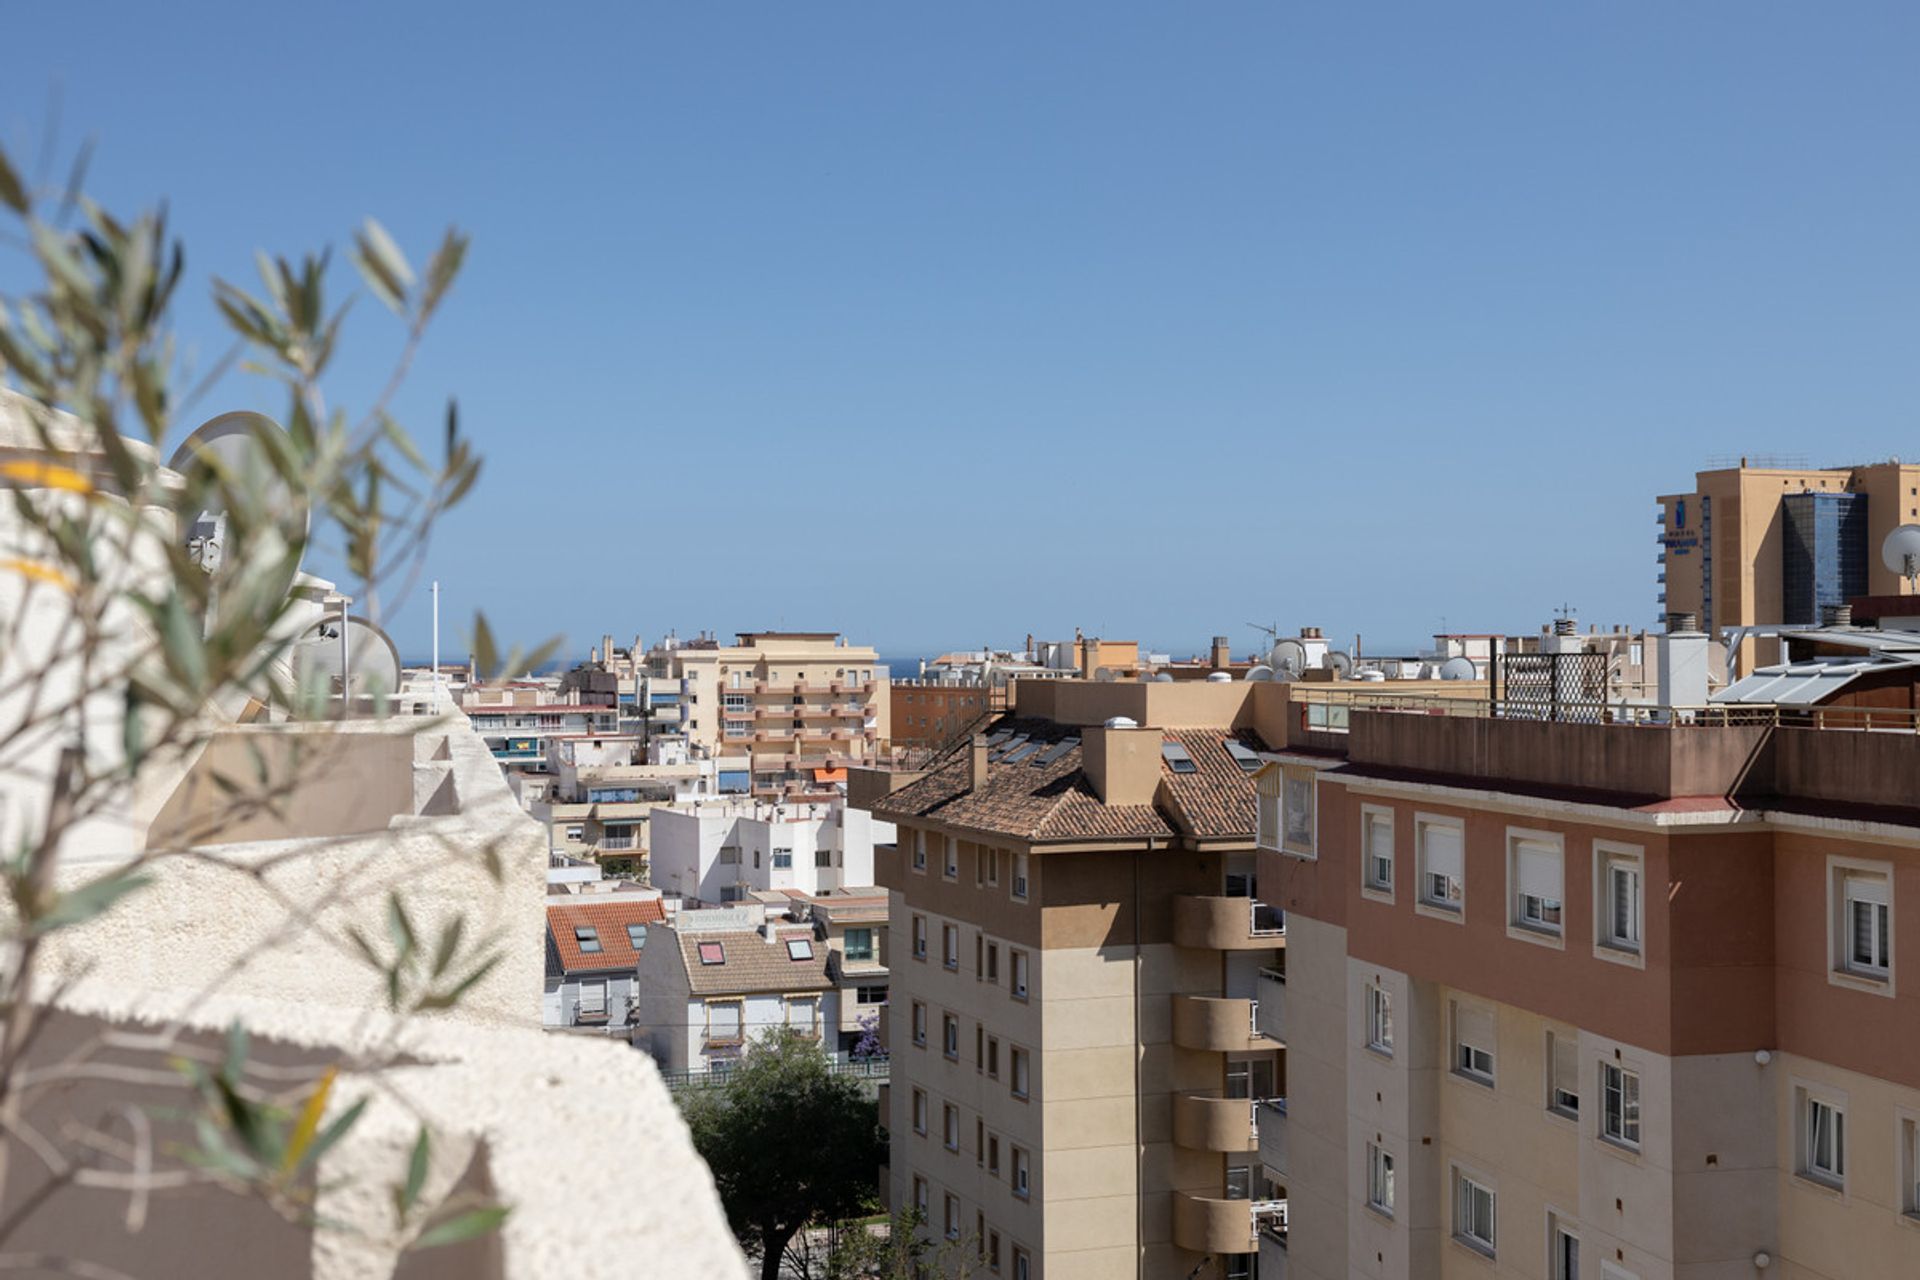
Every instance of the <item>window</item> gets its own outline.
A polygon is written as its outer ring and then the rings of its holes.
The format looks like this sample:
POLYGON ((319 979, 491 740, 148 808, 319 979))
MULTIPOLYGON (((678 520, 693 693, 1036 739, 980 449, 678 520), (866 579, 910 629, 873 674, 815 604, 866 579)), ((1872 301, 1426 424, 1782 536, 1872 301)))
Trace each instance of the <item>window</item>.
POLYGON ((786 1024, 789 1029, 803 1035, 818 1035, 818 1011, 819 1003, 817 997, 788 998, 786 1005, 786 1024))
POLYGON ((1014 999, 1024 1000, 1028 999, 1028 977, 1029 969, 1027 953, 1019 950, 1010 950, 1011 979, 1010 992, 1014 999))
POLYGON ((976 1211, 976 1229, 975 1242, 978 1261, 984 1262, 986 1258, 986 1234, 987 1230, 983 1211, 976 1211))
POLYGON ((987 980, 997 984, 998 978, 998 971, 999 949, 997 943, 987 943, 986 948, 986 956, 985 975, 987 980))
POLYGON ((1392 810, 1367 806, 1363 810, 1362 821, 1364 833, 1363 888, 1390 895, 1394 888, 1394 831, 1392 810))
POLYGON ((1393 1032, 1390 994, 1383 988, 1369 984, 1366 988, 1368 1048, 1390 1056, 1393 1050, 1393 1032))
POLYGON ((927 1133, 928 1123, 928 1096, 921 1090, 916 1088, 912 1092, 912 1125, 914 1132, 923 1136, 927 1133))
POLYGON ((917 871, 925 871, 927 863, 926 846, 926 833, 921 830, 915 830, 912 834, 912 868, 917 871))
POLYGON ((911 1008, 912 1024, 911 1034, 913 1043, 920 1047, 926 1047, 928 1019, 926 1006, 922 1002, 914 1001, 911 1008))
POLYGON ((1314 841, 1314 809, 1315 781, 1312 769, 1284 768, 1282 788, 1282 846, 1284 850, 1311 858, 1315 856, 1314 841))
POLYGON ((1256 847, 1276 851, 1281 850, 1281 799, 1277 789, 1279 785, 1277 781, 1263 784, 1257 799, 1256 847), (1269 795, 1264 786, 1277 788, 1269 795))
POLYGON ((741 861, 741 849, 733 844, 720 848, 718 862, 723 865, 738 865, 741 861))
POLYGON ((996 1037, 988 1036, 986 1043, 986 1073, 991 1078, 997 1079, 999 1075, 999 1041, 996 1037))
POLYGON ((603 980, 582 983, 579 990, 578 1013, 581 1018, 604 1018, 607 1011, 607 983, 603 980))
POLYGON ((728 1043, 739 1042, 742 1032, 742 1009, 739 1001, 707 1002, 705 1006, 708 1020, 707 1040, 711 1042, 728 1043))
POLYGON ((983 1071, 985 1064, 985 1033, 983 1024, 976 1023, 976 1071, 983 1071))
POLYGON ((717 941, 703 941, 698 944, 698 957, 701 965, 705 966, 725 964, 724 943, 717 941))
POLYGON ((1016 899, 1026 900, 1029 894, 1028 871, 1028 855, 1024 852, 1016 852, 1013 856, 1013 871, 1011 889, 1011 896, 1016 899))
POLYGON ((960 1143, 959 1130, 959 1113, 957 1107, 947 1103, 943 1107, 943 1143, 949 1151, 958 1152, 960 1143))
POLYGON ((1454 1236, 1458 1241, 1492 1256, 1496 1249, 1495 1192, 1463 1173, 1456 1171, 1454 1177, 1454 1236))
POLYGON ((976 1165, 984 1165, 985 1153, 985 1140, 984 1119, 976 1117, 976 1165))
POLYGON ((1392 1155, 1370 1142, 1367 1146, 1368 1172, 1368 1206, 1388 1216, 1392 1216, 1394 1208, 1394 1165, 1392 1155))
POLYGON ((1000 1142, 997 1134, 989 1134, 986 1141, 986 1163, 988 1172, 991 1176, 998 1177, 1000 1173, 1000 1142))
POLYGON ((912 917, 912 948, 914 959, 925 960, 927 956, 927 926, 925 917, 917 914, 912 917))
POLYGON ((813 958, 812 940, 801 938, 787 939, 786 946, 787 952, 790 961, 807 961, 813 958))
POLYGON ((850 961, 872 961, 874 957, 874 931, 870 927, 846 929, 844 936, 845 958, 850 961))
POLYGON ((579 950, 585 954, 593 954, 602 952, 603 948, 598 936, 596 927, 590 926, 580 926, 575 928, 574 932, 579 950))
POLYGON ((572 842, 584 842, 584 824, 572 824, 566 826, 564 830, 565 839, 572 842))
POLYGON ((1423 818, 1416 823, 1420 877, 1419 900, 1422 905, 1453 913, 1462 912, 1464 899, 1463 831, 1459 823, 1423 818))
POLYGON ((958 841, 956 837, 949 835, 944 838, 943 876, 950 880, 958 880, 958 841))
POLYGON ((1011 1069, 1011 1093, 1018 1098, 1025 1099, 1029 1097, 1029 1073, 1030 1055, 1027 1050, 1016 1046, 1010 1049, 1011 1069))
POLYGON ((914 1206, 923 1218, 927 1217, 929 1212, 929 1190, 925 1179, 916 1175, 913 1180, 914 1206))
POLYGON ((1015 1146, 1011 1149, 1012 1171, 1012 1190, 1015 1195, 1023 1199, 1029 1198, 1030 1192, 1030 1162, 1028 1153, 1023 1147, 1015 1146))
POLYGON ((943 945, 943 966, 950 970, 957 970, 959 966, 959 931, 956 925, 949 924, 942 927, 943 945))
POLYGON ((985 864, 985 876, 986 884, 990 886, 997 886, 1000 882, 1000 851, 996 849, 981 850, 980 855, 985 864))
POLYGON ((1577 1040, 1571 1035, 1548 1031, 1546 1059, 1548 1085, 1546 1105, 1549 1110, 1570 1118, 1577 1118, 1579 1112, 1578 1063, 1577 1040))
POLYGON ((1838 968, 1856 976, 1885 981, 1890 972, 1890 939, 1891 905, 1888 876, 1850 869, 1841 872, 1842 934, 1838 968))
POLYGON ((1637 1149, 1640 1141, 1640 1081, 1637 1073, 1611 1062, 1601 1062, 1600 1067, 1601 1114, 1601 1136, 1612 1142, 1637 1149))
POLYGON ((1452 1007, 1453 1039, 1452 1067, 1455 1074, 1482 1084, 1492 1085, 1494 1076, 1495 1016, 1490 1010, 1456 1002, 1452 1007))
POLYGON ((1597 896, 1601 915, 1596 932, 1602 946, 1617 951, 1639 954, 1642 943, 1642 861, 1637 853, 1597 850, 1601 882, 1597 896))
POLYGON ((989 1229, 987 1236, 988 1266, 990 1271, 997 1274, 1001 1268, 1001 1243, 999 1233, 995 1230, 989 1229))
POLYGON ((644 924, 630 923, 625 926, 630 946, 633 950, 638 951, 644 948, 647 936, 648 926, 644 924))
POLYGON ((943 1054, 951 1060, 959 1060, 959 1020, 954 1014, 943 1014, 943 1054))
POLYGON ((861 1005, 884 1004, 888 1002, 888 987, 884 985, 864 985, 856 988, 856 1003, 861 1005))
POLYGON ((1579 1238, 1555 1215, 1549 1214, 1549 1280, 1579 1280, 1579 1238))
POLYGON ((1029 1253, 1023 1248, 1016 1246, 1012 1252, 1014 1280, 1031 1280, 1031 1265, 1029 1253))
POLYGON ((1845 1115, 1836 1102, 1800 1091, 1803 1122, 1801 1172, 1806 1177, 1837 1186, 1844 1182, 1846 1165, 1845 1134, 1845 1115))
POLYGON ((1558 937, 1563 929, 1563 864, 1562 847, 1558 838, 1526 833, 1508 833, 1509 863, 1508 872, 1511 889, 1511 923, 1523 930, 1558 937))
POLYGON ((1913 1119, 1901 1119, 1899 1127, 1900 1136, 1898 1157, 1901 1168, 1901 1211, 1910 1216, 1920 1217, 1920 1122, 1913 1119))

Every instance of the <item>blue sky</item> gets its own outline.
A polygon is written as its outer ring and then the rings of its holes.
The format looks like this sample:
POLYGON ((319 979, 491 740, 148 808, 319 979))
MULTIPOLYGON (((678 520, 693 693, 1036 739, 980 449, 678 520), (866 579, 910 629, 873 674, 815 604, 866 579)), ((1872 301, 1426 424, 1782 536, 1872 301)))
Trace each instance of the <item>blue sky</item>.
MULTIPOLYGON (((474 234, 469 270, 401 405, 429 430, 449 392, 489 463, 478 491, 435 541, 449 650, 476 604, 516 636, 655 636, 668 629, 836 628, 895 653, 1087 631, 1191 649, 1217 631, 1250 648, 1256 619, 1406 648, 1437 629, 1534 629, 1570 601, 1584 621, 1647 623, 1655 614, 1653 501, 1713 456, 1772 452, 1828 462, 1920 452, 1914 429, 1920 284, 1920 9, 1908 4, 1394 4, 274 5, 88 5, 8 5, 0 139, 31 156, 57 85, 66 142, 97 135, 94 188, 118 206, 166 197, 188 244, 194 297, 180 321, 206 359, 221 348, 204 294, 210 275, 250 276, 251 251, 337 244, 369 213, 422 253, 449 220, 474 234)), ((337 393, 361 403, 398 334, 370 298, 358 307, 337 393)), ((406 653, 425 645, 424 595, 389 620, 406 653)), ((213 407, 276 407, 266 386, 236 380, 213 407)))

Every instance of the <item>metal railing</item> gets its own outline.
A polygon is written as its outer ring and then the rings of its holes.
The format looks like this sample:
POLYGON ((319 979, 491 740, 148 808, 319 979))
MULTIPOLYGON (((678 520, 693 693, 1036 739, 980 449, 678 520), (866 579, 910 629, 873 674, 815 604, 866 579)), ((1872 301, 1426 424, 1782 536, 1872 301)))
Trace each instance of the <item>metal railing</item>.
POLYGON ((1286 1236, 1288 1212, 1288 1200, 1281 1199, 1251 1201, 1250 1238, 1256 1247, 1263 1231, 1284 1247, 1286 1236))
MULTIPOLYGON (((1609 702, 1599 723, 1616 726, 1666 729, 1696 727, 1759 727, 1920 733, 1920 710, 1901 708, 1724 703, 1678 706, 1609 702)), ((1305 728, 1334 732, 1348 732, 1350 711, 1489 719, 1541 719, 1537 706, 1476 697, 1450 697, 1427 693, 1295 688, 1288 695, 1302 709, 1305 728)))
POLYGON ((1285 936, 1285 911, 1255 899, 1249 899, 1249 935, 1254 937, 1269 936, 1285 936))
MULTIPOLYGON (((829 1074, 884 1083, 890 1078, 890 1057, 884 1053, 857 1058, 851 1055, 834 1054, 829 1056, 829 1074)), ((707 1067, 678 1070, 661 1069, 659 1075, 671 1090, 723 1087, 736 1069, 736 1065, 715 1063, 707 1067)))

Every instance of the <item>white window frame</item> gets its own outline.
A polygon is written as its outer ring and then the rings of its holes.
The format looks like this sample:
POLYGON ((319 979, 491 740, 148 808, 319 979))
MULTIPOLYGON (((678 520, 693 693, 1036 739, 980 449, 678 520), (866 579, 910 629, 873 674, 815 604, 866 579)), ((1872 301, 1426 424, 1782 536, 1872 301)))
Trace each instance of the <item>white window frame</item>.
POLYGON ((1024 1002, 1030 1000, 1030 954, 1024 950, 1009 949, 1010 967, 1009 992, 1010 998, 1024 1002))
POLYGON ((1457 1243, 1486 1257, 1496 1257, 1498 1228, 1497 1190, 1489 1179, 1456 1165, 1451 1167, 1451 1238, 1457 1243), (1486 1236, 1479 1236, 1474 1229, 1479 1227, 1477 1206, 1473 1202, 1473 1192, 1483 1193, 1486 1199, 1486 1236))
POLYGON ((956 924, 943 924, 942 929, 943 948, 942 955, 942 964, 946 969, 957 971, 959 966, 959 930, 956 924))
POLYGON ((912 1001, 910 1012, 910 1033, 911 1041, 916 1047, 926 1048, 928 1035, 928 1006, 922 1001, 912 1001))
POLYGON ((1466 851, 1464 820, 1459 817, 1420 812, 1416 813, 1414 827, 1416 867, 1415 912, 1434 918, 1464 923, 1467 884, 1465 871, 1466 851), (1429 832, 1438 828, 1456 832, 1460 847, 1460 865, 1457 879, 1445 877, 1445 871, 1429 873, 1429 832), (1436 875, 1451 879, 1452 896, 1437 896, 1429 879, 1436 875))
POLYGON ((1276 781, 1271 784, 1277 789, 1271 795, 1263 791, 1257 793, 1256 849, 1283 853, 1281 834, 1281 809, 1282 803, 1278 788, 1282 786, 1279 765, 1270 766, 1276 781))
POLYGON ((1599 1137, 1606 1143, 1633 1152, 1640 1151, 1643 1128, 1643 1093, 1641 1073, 1622 1061, 1602 1059, 1598 1062, 1597 1108, 1599 1137))
POLYGON ((1616 963, 1644 968, 1646 940, 1647 864, 1644 847, 1596 839, 1593 843, 1594 937, 1593 950, 1597 957, 1616 963), (1614 867, 1630 864, 1634 880, 1633 901, 1629 915, 1635 937, 1627 939, 1616 934, 1614 927, 1614 867))
POLYGON ((1808 1082, 1795 1085, 1796 1171, 1799 1177, 1813 1184, 1837 1191, 1845 1191, 1848 1165, 1847 1136, 1847 1105, 1845 1096, 1829 1088, 1808 1082), (1820 1145, 1818 1126, 1823 1111, 1828 1118, 1832 1139, 1824 1156, 1818 1149, 1820 1145))
POLYGON ((1397 871, 1395 811, 1391 806, 1363 803, 1360 808, 1361 818, 1361 889, 1364 897, 1389 904, 1395 902, 1395 880, 1397 871), (1387 848, 1384 877, 1376 874, 1379 869, 1374 848, 1375 832, 1384 830, 1387 848))
POLYGON ((1377 983, 1368 983, 1364 986, 1366 1048, 1391 1059, 1394 1052, 1391 992, 1377 983))
POLYGON ((1920 1113, 1903 1108, 1896 1112, 1897 1153, 1895 1162, 1898 1185, 1895 1202, 1899 1212, 1911 1221, 1920 1221, 1920 1113))
POLYGON ((949 1151, 956 1152, 960 1150, 960 1124, 958 1108, 950 1103, 943 1103, 943 1144, 949 1151))
POLYGON ((911 1128, 917 1135, 926 1136, 928 1132, 929 1103, 927 1094, 922 1089, 914 1088, 911 1097, 911 1128))
POLYGON ((1310 861, 1317 860, 1317 792, 1318 770, 1311 766, 1281 765, 1279 843, 1281 851, 1290 856, 1310 861), (1293 808, 1289 802, 1289 784, 1302 783, 1306 814, 1304 842, 1294 840, 1291 833, 1293 808))
POLYGON ((1510 826, 1506 832, 1506 868, 1509 936, 1558 949, 1564 949, 1566 920, 1565 840, 1563 833, 1510 826), (1549 900, 1543 895, 1529 895, 1523 892, 1522 853, 1537 853, 1559 863, 1559 898, 1549 900))
POLYGON ((926 833, 924 829, 915 829, 911 833, 911 864, 914 871, 921 873, 925 873, 927 866, 926 833))
POLYGON ((1580 1086, 1579 1045, 1577 1034, 1548 1029, 1544 1056, 1546 1093, 1545 1106, 1549 1113, 1570 1120, 1578 1120, 1582 1093, 1580 1086), (1569 1061, 1566 1079, 1562 1079, 1560 1066, 1563 1049, 1569 1061), (1559 1096, 1564 1092, 1571 1093, 1573 1101, 1569 1107, 1559 1096))
POLYGON ((1898 920, 1894 902, 1892 863, 1834 855, 1827 858, 1828 976, 1831 985, 1891 997, 1895 994, 1894 976, 1897 965, 1898 920), (1856 964, 1853 957, 1853 905, 1856 901, 1881 907, 1878 930, 1887 961, 1886 967, 1856 964))
POLYGON ((1394 1164, 1392 1154, 1370 1141, 1366 1146, 1367 1170, 1366 1199, 1367 1207, 1388 1218, 1394 1217, 1394 1164))
POLYGON ((1578 1263, 1581 1238, 1576 1224, 1554 1210, 1549 1209, 1547 1229, 1548 1259, 1546 1273, 1548 1280, 1578 1280, 1578 1263), (1576 1269, 1570 1273, 1564 1266, 1565 1251, 1560 1243, 1562 1239, 1572 1242, 1576 1269))
POLYGON ((1454 1077, 1488 1088, 1494 1088, 1497 1077, 1497 1055, 1498 1022, 1497 1011, 1492 1007, 1454 1000, 1449 1005, 1449 1070, 1454 1077), (1481 1046, 1461 1039, 1461 1015, 1463 1010, 1484 1014, 1488 1024, 1487 1029, 1491 1044, 1481 1046), (1485 1069, 1462 1060, 1462 1047, 1477 1051, 1486 1058, 1485 1069))
POLYGON ((943 878, 950 881, 958 881, 958 849, 959 843, 957 837, 947 833, 943 838, 943 878))
POLYGON ((1015 1145, 1011 1149, 1011 1179, 1012 1193, 1022 1199, 1029 1199, 1031 1195, 1031 1155, 1027 1148, 1015 1145))
POLYGON ((1022 851, 1014 851, 1012 855, 1012 873, 1010 879, 1010 895, 1012 899, 1022 902, 1028 901, 1030 896, 1029 863, 1029 853, 1022 851))
POLYGON ((926 916, 915 913, 911 918, 911 951, 914 959, 923 961, 927 959, 928 951, 928 937, 926 916))

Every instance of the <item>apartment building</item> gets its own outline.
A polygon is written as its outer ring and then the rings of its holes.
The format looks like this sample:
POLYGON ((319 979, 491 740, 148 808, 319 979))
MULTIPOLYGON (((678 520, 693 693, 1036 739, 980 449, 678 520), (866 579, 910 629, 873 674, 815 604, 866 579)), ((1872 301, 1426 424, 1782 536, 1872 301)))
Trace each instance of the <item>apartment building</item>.
POLYGON ((643 747, 641 739, 631 734, 560 736, 547 740, 544 777, 519 779, 516 788, 533 817, 548 829, 550 849, 569 856, 598 858, 604 865, 644 866, 650 849, 651 815, 661 807, 747 793, 750 785, 747 758, 689 758, 683 742, 658 740, 643 747))
POLYGON ((600 900, 578 900, 547 907, 546 970, 543 1023, 548 1028, 627 1034, 631 1024, 636 966, 650 929, 666 919, 660 896, 646 897, 608 894, 600 900))
POLYGON ((808 908, 818 941, 828 949, 828 973, 839 991, 838 1051, 851 1053, 870 1028, 876 1037, 885 1036, 881 1021, 889 995, 888 897, 884 889, 834 889, 815 896, 808 908))
MULTIPOLYGON (((1685 616, 1716 637, 1727 627, 1819 624, 1823 607, 1843 604, 1855 596, 1910 594, 1909 583, 1883 566, 1879 550, 1886 535, 1901 524, 1920 523, 1920 466, 1892 461, 1822 469, 1773 465, 1742 458, 1738 465, 1697 472, 1693 491, 1659 496, 1658 573, 1659 621, 1685 616)), ((1733 655, 1736 675, 1744 675, 1759 663, 1779 660, 1778 641, 1767 637, 1745 638, 1733 655)))
POLYGON ((617 732, 618 716, 614 707, 519 698, 530 691, 517 689, 502 691, 477 686, 466 693, 462 708, 474 730, 480 734, 503 771, 545 772, 548 741, 558 736, 609 735, 617 732))
POLYGON ((809 895, 874 885, 874 845, 894 839, 892 828, 861 809, 849 807, 836 788, 816 800, 775 801, 740 798, 699 800, 652 809, 649 860, 651 882, 666 891, 712 906, 739 901, 755 890, 795 891, 809 895))
POLYGON ((1315 1280, 1355 1277, 1548 1277, 1555 1280, 1696 1280, 1770 1276, 1859 1280, 1913 1276, 1920 1265, 1920 972, 1902 982, 1901 905, 1920 892, 1920 740, 1913 715, 1920 644, 1884 635, 1862 656, 1860 629, 1788 637, 1793 665, 1753 675, 1717 697, 1715 714, 1621 707, 1588 724, 1543 717, 1538 709, 1464 702, 1454 715, 1356 696, 1340 731, 1289 727, 1259 776, 1261 892, 1288 914, 1287 966, 1262 977, 1260 1025, 1288 1046, 1288 1114, 1261 1132, 1260 1160, 1288 1192, 1288 1231, 1263 1239, 1259 1272, 1315 1280))
POLYGON ((646 653, 650 678, 678 683, 679 729, 696 755, 749 755, 755 791, 767 795, 812 788, 815 770, 839 768, 875 760, 890 736, 889 676, 872 647, 848 645, 843 637, 831 632, 754 632, 738 634, 736 645, 724 646, 707 636, 687 641, 668 635, 646 653))
POLYGON ((1257 1148, 1265 1101, 1285 1093, 1283 1047, 1256 1026, 1260 971, 1284 964, 1284 920, 1260 901, 1254 842, 1263 718, 1284 719, 1286 686, 1239 683, 1102 683, 1054 680, 1017 682, 1010 715, 929 771, 914 774, 854 773, 853 800, 897 825, 897 845, 879 853, 879 875, 890 894, 890 1203, 921 1208, 933 1232, 970 1242, 984 1273, 1015 1278, 1250 1276, 1261 1222, 1284 1215, 1284 1201, 1259 1175, 1257 1148))

